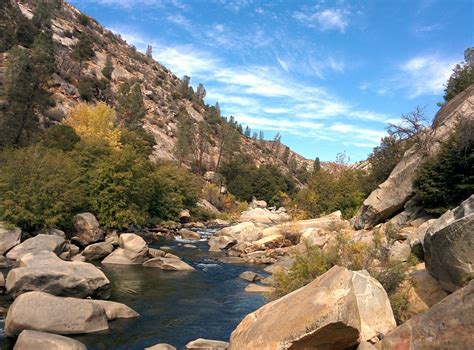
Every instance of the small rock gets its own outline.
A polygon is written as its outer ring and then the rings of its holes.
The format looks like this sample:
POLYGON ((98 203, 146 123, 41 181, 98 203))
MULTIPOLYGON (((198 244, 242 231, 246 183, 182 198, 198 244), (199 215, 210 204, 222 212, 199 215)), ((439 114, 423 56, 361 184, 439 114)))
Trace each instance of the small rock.
POLYGON ((254 283, 250 283, 245 289, 246 292, 253 293, 271 293, 275 291, 275 288, 268 286, 258 285, 254 283))
POLYGON ((152 257, 154 258, 159 257, 164 257, 166 254, 167 253, 162 250, 153 248, 149 248, 148 254, 152 257))
POLYGON ((254 272, 250 271, 245 271, 240 274, 239 277, 240 278, 247 281, 252 282, 259 280, 263 279, 262 278, 260 275, 254 272))
POLYGON ((173 346, 165 343, 161 343, 150 347, 145 348, 145 350, 178 350, 173 346))
POLYGON ((186 349, 189 350, 225 350, 229 347, 229 343, 224 341, 212 340, 200 338, 186 344, 186 349))
POLYGON ((86 346, 80 342, 76 340, 66 337, 60 335, 43 332, 36 331, 32 330, 23 330, 20 334, 14 346, 14 350, 83 350, 87 350, 86 346))
POLYGON ((114 231, 106 235, 105 240, 105 242, 112 244, 114 246, 119 246, 119 237, 116 231, 114 231))
POLYGON ((194 270, 194 268, 180 259, 161 257, 157 257, 159 258, 154 258, 147 261, 142 265, 145 267, 152 267, 159 268, 163 270, 187 271, 194 270))
POLYGON ((108 320, 114 320, 118 318, 131 318, 141 316, 137 312, 128 306, 124 304, 116 302, 111 301, 99 300, 90 300, 90 302, 100 305, 105 311, 108 320))
POLYGON ((201 239, 201 237, 199 233, 186 229, 183 228, 178 232, 182 239, 191 240, 197 240, 201 239))
POLYGON ((196 249, 197 247, 196 245, 190 244, 184 244, 183 247, 186 248, 196 249))

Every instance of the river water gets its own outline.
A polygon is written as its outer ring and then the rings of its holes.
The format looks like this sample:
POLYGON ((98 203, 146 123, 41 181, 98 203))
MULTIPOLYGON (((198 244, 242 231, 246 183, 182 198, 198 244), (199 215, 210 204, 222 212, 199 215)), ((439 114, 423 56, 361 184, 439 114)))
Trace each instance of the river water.
MULTIPOLYGON (((182 245, 188 242, 174 241, 153 241, 149 245, 154 248, 165 246, 172 248, 169 252, 174 253, 193 266, 197 270, 188 272, 170 271, 163 271, 158 268, 145 268, 141 266, 100 265, 112 285, 111 300, 123 303, 131 307, 142 315, 137 318, 109 321, 110 331, 76 336, 69 336, 84 343, 88 349, 143 349, 158 343, 168 343, 180 349, 189 341, 199 338, 204 338, 228 341, 231 333, 244 316, 266 303, 264 297, 258 294, 245 293, 244 289, 248 282, 241 280, 237 275, 246 270, 261 272, 262 266, 250 265, 226 264, 216 261, 223 253, 209 253, 207 242, 203 241, 191 242, 198 248, 187 248, 182 245)), ((4 315, 0 319, 1 335, 0 346, 3 350, 12 348, 12 341, 3 335, 4 315)), ((11 302, 8 296, 3 296, 0 300, 0 305, 5 307, 11 302)), ((212 234, 215 230, 203 230, 203 234, 212 234)))

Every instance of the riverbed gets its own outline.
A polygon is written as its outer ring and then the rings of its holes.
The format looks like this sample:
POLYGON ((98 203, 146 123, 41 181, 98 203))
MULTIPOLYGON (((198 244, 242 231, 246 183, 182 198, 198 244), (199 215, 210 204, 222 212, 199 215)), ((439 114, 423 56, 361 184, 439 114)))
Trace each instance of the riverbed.
MULTIPOLYGON (((241 272, 249 270, 262 273, 262 265, 225 264, 217 260, 223 253, 209 253, 206 240, 192 242, 197 248, 185 248, 186 241, 149 241, 149 246, 155 248, 166 246, 171 248, 170 252, 179 256, 185 261, 193 266, 196 270, 187 272, 163 271, 157 268, 145 268, 141 266, 99 265, 111 282, 112 287, 111 300, 123 303, 131 307, 142 315, 137 318, 116 320, 109 323, 110 331, 76 336, 69 336, 84 343, 89 350, 101 349, 143 349, 158 343, 168 343, 182 349, 186 343, 197 338, 204 338, 228 341, 231 333, 244 316, 262 306, 265 302, 264 296, 257 294, 245 293, 244 288, 249 283, 237 277, 241 272)), ((4 315, 0 319, 1 334, 0 347, 4 349, 11 349, 13 342, 3 335, 4 315)), ((8 296, 1 296, 0 306, 6 307, 12 302, 8 296)), ((203 230, 204 235, 213 234, 213 229, 203 230)))

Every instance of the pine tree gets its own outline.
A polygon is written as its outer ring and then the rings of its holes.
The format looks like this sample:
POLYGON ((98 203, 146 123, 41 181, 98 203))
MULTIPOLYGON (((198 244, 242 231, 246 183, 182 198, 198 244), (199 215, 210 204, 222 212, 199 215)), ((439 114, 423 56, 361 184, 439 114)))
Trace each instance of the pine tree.
POLYGON ((36 28, 40 30, 45 29, 51 29, 51 21, 53 10, 53 6, 50 2, 45 0, 41 0, 36 7, 33 12, 32 23, 36 28))
POLYGON ((203 103, 203 101, 206 95, 206 91, 203 85, 203 84, 200 83, 197 88, 195 93, 196 99, 198 103, 203 103))
POLYGON ((88 60, 94 57, 95 53, 93 49, 93 43, 89 35, 83 32, 78 36, 79 40, 74 49, 72 53, 72 57, 77 60, 82 64, 83 62, 88 60))
POLYGON ((318 173, 321 169, 321 165, 319 157, 316 157, 313 164, 313 174, 314 174, 318 173))
POLYGON ((288 162, 290 155, 290 150, 288 146, 285 146, 285 148, 281 159, 284 164, 288 164, 288 162))
POLYGON ((247 125, 244 132, 244 136, 248 138, 250 138, 251 134, 251 130, 249 126, 247 125))
POLYGON ((152 47, 153 46, 149 45, 148 44, 146 52, 146 56, 149 58, 152 58, 153 54, 152 56, 152 47))
POLYGON ((211 141, 210 134, 210 129, 208 123, 203 121, 198 124, 196 135, 193 146, 193 149, 196 167, 196 171, 201 174, 205 172, 204 159, 204 155, 209 151, 210 141, 211 141))
POLYGON ((192 152, 193 146, 193 142, 194 126, 192 122, 185 109, 182 109, 178 115, 177 138, 174 150, 175 156, 178 161, 179 165, 183 164, 188 158, 192 152))
POLYGON ((120 125, 131 129, 135 129, 141 126, 141 122, 146 114, 146 109, 144 103, 140 84, 136 83, 131 89, 129 83, 124 83, 121 87, 119 93, 117 97, 117 103, 116 108, 120 125))
POLYGON ((112 78, 112 74, 114 69, 113 63, 110 55, 107 55, 106 62, 104 68, 102 69, 102 73, 106 79, 110 80, 112 78))

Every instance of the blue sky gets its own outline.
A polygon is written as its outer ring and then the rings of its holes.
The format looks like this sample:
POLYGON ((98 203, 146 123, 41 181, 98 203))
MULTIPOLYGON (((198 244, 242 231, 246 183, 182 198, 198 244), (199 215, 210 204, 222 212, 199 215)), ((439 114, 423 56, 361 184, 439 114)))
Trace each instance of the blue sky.
POLYGON ((178 76, 189 75, 193 86, 203 82, 207 91, 206 103, 219 102, 224 115, 234 115, 241 124, 248 125, 255 131, 263 130, 267 139, 279 131, 282 135, 282 141, 307 158, 319 157, 323 160, 334 160, 337 153, 345 151, 352 161, 364 160, 384 134, 388 122, 396 122, 402 113, 410 112, 417 106, 426 107, 426 115, 431 119, 437 110, 436 102, 442 101, 443 87, 454 65, 463 60, 463 50, 473 45, 474 21, 472 0, 433 0, 311 1, 201 0, 197 1, 169 0, 70 0, 72 4, 121 36, 142 51, 151 43, 154 58, 169 68, 178 76))

